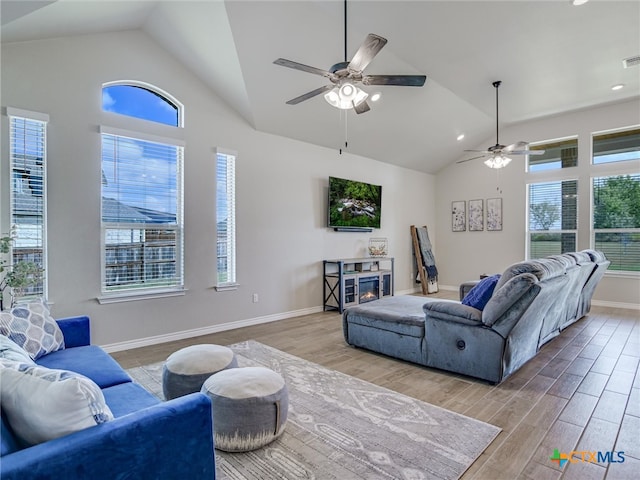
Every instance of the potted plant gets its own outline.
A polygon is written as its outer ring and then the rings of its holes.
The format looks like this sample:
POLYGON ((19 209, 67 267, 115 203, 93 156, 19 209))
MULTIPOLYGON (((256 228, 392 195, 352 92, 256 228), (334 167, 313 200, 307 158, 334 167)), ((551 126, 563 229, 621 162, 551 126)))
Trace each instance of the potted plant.
POLYGON ((11 247, 14 240, 15 231, 13 228, 11 233, 3 235, 0 239, 0 310, 4 309, 4 301, 10 297, 9 307, 13 307, 19 297, 23 296, 26 288, 42 281, 44 269, 34 262, 28 261, 19 261, 12 265, 8 259, 11 247), (7 296, 4 295, 7 291, 7 296))

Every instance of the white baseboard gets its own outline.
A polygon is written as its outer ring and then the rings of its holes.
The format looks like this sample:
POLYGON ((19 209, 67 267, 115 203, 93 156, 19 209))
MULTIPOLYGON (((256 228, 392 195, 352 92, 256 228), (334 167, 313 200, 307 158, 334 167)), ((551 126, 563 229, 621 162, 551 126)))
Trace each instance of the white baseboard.
MULTIPOLYGON (((247 319, 194 329, 187 330, 128 341, 104 345, 102 347, 108 352, 115 352, 148 346, 226 331, 249 326, 268 323, 280 320, 323 312, 323 306, 317 306, 302 309, 247 319)), ((640 304, 592 300, 592 305, 606 307, 640 310, 640 304)), ((415 288, 396 292, 395 295, 409 295, 422 292, 420 288, 415 288)), ((457 286, 439 285, 440 290, 459 291, 457 286)))
POLYGON ((600 300, 592 300, 592 305, 597 306, 616 308, 628 309, 635 310, 640 310, 640 304, 631 303, 615 302, 606 301, 600 300))
MULTIPOLYGON (((412 289, 411 289, 400 291, 395 292, 395 295, 409 295, 417 293, 422 293, 421 286, 420 288, 419 286, 412 289)), ((456 292, 458 291, 458 287, 453 286, 441 285, 439 283, 438 288, 440 290, 450 291, 454 291, 456 292)))
POLYGON ((243 327, 267 323, 294 317, 318 313, 323 311, 322 305, 303 309, 258 317, 193 329, 149 337, 128 341, 115 343, 101 346, 108 352, 115 352, 159 344, 189 338, 236 329, 243 327))
POLYGON ((459 291, 459 287, 457 286, 443 285, 439 285, 438 288, 444 290, 449 291, 453 291, 457 292, 459 291))

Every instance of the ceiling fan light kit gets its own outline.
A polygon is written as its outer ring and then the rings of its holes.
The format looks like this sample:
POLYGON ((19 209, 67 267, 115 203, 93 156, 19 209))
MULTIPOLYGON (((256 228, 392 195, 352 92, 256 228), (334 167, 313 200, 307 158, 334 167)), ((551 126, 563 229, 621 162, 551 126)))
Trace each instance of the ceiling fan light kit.
POLYGON ((497 169, 505 167, 510 163, 512 159, 508 157, 501 155, 497 155, 484 161, 484 164, 490 168, 497 169))
POLYGON ((480 153, 480 155, 467 159, 456 162, 462 163, 481 158, 490 157, 483 163, 490 168, 497 169, 506 167, 511 162, 511 158, 507 157, 504 153, 511 155, 541 155, 545 153, 545 150, 528 150, 528 142, 520 141, 508 146, 499 144, 499 117, 498 90, 502 82, 496 81, 491 83, 496 90, 496 144, 483 151, 481 150, 464 150, 467 152, 475 152, 480 153))
POLYGON ((363 90, 346 81, 341 86, 337 86, 324 95, 325 100, 331 105, 337 108, 345 110, 357 107, 364 101, 366 100, 369 95, 363 90))
MULTIPOLYGON (((422 87, 426 80, 426 75, 363 75, 363 71, 386 44, 388 40, 376 34, 369 33, 351 61, 347 61, 347 23, 346 19, 347 9, 345 0, 344 4, 345 20, 345 61, 335 64, 327 71, 282 58, 275 59, 274 64, 322 76, 329 80, 331 84, 316 89, 286 102, 287 104, 294 105, 323 93, 326 101, 334 107, 345 110, 353 109, 358 114, 364 113, 371 110, 366 100, 370 95, 355 84, 360 83, 364 85, 409 86, 422 87)), ((380 98, 380 92, 375 92, 370 100, 375 101, 380 98)))

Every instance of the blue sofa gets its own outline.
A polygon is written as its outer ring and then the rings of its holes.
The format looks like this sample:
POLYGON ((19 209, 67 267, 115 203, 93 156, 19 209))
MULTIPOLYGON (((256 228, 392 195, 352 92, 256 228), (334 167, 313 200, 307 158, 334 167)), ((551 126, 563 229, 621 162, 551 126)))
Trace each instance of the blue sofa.
POLYGON ((211 402, 206 395, 195 393, 166 402, 162 402, 132 381, 128 374, 102 348, 90 344, 90 326, 88 316, 61 319, 57 321, 63 333, 66 348, 38 358, 35 362, 43 367, 73 371, 90 378, 102 389, 106 402, 114 416, 114 420, 23 449, 3 413, 0 428, 0 479, 7 480, 89 479, 93 480, 138 479, 215 479, 215 461, 212 428, 211 402))

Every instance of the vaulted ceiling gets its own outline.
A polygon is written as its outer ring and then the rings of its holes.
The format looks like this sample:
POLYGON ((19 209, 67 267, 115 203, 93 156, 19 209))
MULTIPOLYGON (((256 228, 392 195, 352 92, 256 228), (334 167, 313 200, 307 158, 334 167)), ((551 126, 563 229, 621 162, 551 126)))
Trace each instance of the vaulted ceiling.
MULTIPOLYGON (((425 87, 365 87, 369 92, 380 91, 383 96, 366 114, 344 113, 328 105, 321 95, 294 106, 284 102, 328 83, 325 78, 272 64, 280 57, 323 69, 344 60, 344 3, 340 1, 244 1, 101 1, 97 0, 17 1, 1 0, 0 11, 2 23, 0 40, 4 43, 110 31, 142 30, 195 74, 257 130, 336 149, 343 148, 346 137, 349 152, 431 174, 463 157, 462 149, 494 144, 495 124, 495 92, 491 82, 500 79, 500 128, 511 124, 580 109, 640 97, 640 67, 623 68, 623 59, 640 55, 640 1, 591 1, 577 8, 568 0, 542 1, 451 1, 349 0, 347 11, 347 52, 350 59, 369 32, 388 38, 388 43, 365 70, 366 74, 426 74, 425 87), (611 91, 614 84, 626 84, 622 90, 611 91), (463 132, 464 141, 455 140, 463 132)), ((501 138, 501 144, 531 139, 501 138)))

